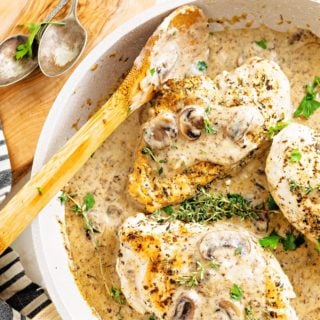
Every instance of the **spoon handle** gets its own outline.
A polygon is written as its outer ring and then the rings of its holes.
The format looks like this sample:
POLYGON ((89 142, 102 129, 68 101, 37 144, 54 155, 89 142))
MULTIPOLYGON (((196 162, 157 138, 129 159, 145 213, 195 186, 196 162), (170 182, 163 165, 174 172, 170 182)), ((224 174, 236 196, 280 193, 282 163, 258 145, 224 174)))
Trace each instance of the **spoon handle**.
MULTIPOLYGON (((44 21, 45 22, 51 22, 54 17, 68 4, 69 0, 60 0, 60 1, 55 7, 46 17, 44 21)), ((40 40, 45 29, 46 29, 47 25, 46 23, 45 25, 43 25, 37 36, 37 39, 40 40)))
POLYGON ((47 16, 45 19, 45 22, 50 22, 62 9, 63 8, 68 4, 69 0, 61 0, 56 6, 47 16))
POLYGON ((76 17, 76 11, 78 3, 78 0, 73 0, 70 10, 69 14, 68 15, 76 17))

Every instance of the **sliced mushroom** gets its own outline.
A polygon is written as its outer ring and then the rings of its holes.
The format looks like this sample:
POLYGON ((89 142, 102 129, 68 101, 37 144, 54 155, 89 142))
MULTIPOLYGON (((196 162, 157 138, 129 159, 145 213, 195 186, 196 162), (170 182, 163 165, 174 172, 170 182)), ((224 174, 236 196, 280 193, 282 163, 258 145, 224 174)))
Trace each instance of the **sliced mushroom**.
POLYGON ((201 255, 204 259, 209 260, 217 259, 223 261, 230 256, 235 256, 234 252, 237 248, 241 248, 241 255, 247 255, 250 251, 250 244, 248 240, 235 231, 216 231, 214 232, 210 232, 206 234, 200 243, 199 251, 201 255), (230 250, 233 252, 230 255, 230 250))
POLYGON ((193 299, 192 294, 182 294, 178 299, 175 309, 175 311, 172 320, 190 320, 194 319, 196 304, 196 299, 193 299))
POLYGON ((215 319, 218 320, 238 320, 243 319, 243 313, 241 309, 234 303, 230 301, 226 300, 222 300, 219 304, 219 306, 220 308, 216 310, 215 319))
POLYGON ((171 143, 172 139, 177 138, 178 130, 176 118, 174 114, 170 112, 166 112, 159 115, 148 122, 144 125, 143 133, 144 141, 153 149, 162 149, 169 146, 171 143))
POLYGON ((204 108, 197 106, 189 106, 185 108, 180 112, 179 123, 179 128, 183 136, 190 140, 195 140, 199 138, 204 127, 205 116, 205 112, 204 108))

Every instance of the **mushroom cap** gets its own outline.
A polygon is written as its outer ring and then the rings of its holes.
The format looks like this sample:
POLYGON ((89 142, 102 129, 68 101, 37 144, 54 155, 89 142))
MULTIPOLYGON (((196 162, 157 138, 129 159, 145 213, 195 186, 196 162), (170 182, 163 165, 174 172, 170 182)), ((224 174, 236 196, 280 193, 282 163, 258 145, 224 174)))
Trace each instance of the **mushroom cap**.
POLYGON ((153 149, 163 149, 169 146, 172 142, 172 140, 176 138, 178 134, 178 130, 176 118, 175 114, 171 112, 164 112, 152 119, 144 125, 143 130, 143 136, 145 143, 153 149))

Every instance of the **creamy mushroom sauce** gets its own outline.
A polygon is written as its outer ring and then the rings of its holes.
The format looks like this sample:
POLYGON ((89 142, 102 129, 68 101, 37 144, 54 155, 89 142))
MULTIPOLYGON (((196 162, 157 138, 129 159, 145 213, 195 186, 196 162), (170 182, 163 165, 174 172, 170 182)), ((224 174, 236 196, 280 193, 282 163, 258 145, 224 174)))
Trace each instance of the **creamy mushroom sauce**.
MULTIPOLYGON (((136 214, 140 209, 129 197, 126 190, 127 179, 133 162, 134 151, 140 134, 139 127, 139 113, 131 116, 100 148, 66 187, 66 191, 83 196, 88 192, 94 192, 96 204, 90 216, 101 232, 92 240, 88 240, 83 229, 83 221, 68 209, 66 213, 66 221, 67 245, 72 263, 71 268, 81 293, 95 312, 103 319, 149 319, 149 315, 141 316, 127 305, 122 306, 113 300, 108 293, 112 286, 120 287, 115 269, 118 247, 117 231, 119 226, 126 217, 136 214)), ((313 81, 314 76, 320 75, 320 40, 307 31, 297 30, 286 33, 280 33, 263 27, 253 30, 227 30, 210 35, 210 58, 208 62, 208 75, 212 78, 224 70, 232 70, 252 55, 271 59, 277 62, 290 80, 293 104, 297 107, 304 94, 304 86, 313 81), (264 50, 254 42, 263 38, 267 39, 268 49, 264 50)), ((320 319, 320 275, 319 271, 320 257, 313 244, 308 242, 294 251, 284 251, 281 245, 275 252, 276 256, 293 284, 297 297, 292 302, 300 318, 305 320, 320 319)), ((238 192, 258 204, 264 201, 268 195, 267 186, 264 170, 266 154, 249 162, 246 167, 224 179, 214 182, 212 189, 218 192, 238 192)), ((282 235, 293 229, 280 213, 271 215, 268 230, 266 230, 267 223, 254 224, 248 221, 239 222, 244 226, 257 233, 258 237, 263 237, 275 228, 282 235)), ((298 120, 320 131, 320 109, 307 121, 298 120)))

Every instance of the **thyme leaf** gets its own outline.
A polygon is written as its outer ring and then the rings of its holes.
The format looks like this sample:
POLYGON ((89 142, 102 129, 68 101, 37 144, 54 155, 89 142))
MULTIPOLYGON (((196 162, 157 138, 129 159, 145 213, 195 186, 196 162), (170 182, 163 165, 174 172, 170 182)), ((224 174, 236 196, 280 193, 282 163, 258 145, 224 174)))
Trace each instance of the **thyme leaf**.
POLYGON ((122 305, 125 305, 126 303, 126 299, 121 290, 118 288, 114 286, 112 286, 109 293, 113 300, 122 305))

